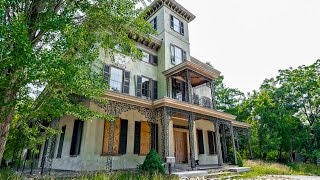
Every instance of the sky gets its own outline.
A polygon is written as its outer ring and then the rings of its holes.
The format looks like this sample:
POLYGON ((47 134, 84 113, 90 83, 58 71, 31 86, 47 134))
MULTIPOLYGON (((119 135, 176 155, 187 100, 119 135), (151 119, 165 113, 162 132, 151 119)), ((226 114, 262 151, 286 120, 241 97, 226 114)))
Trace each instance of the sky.
POLYGON ((320 0, 175 0, 196 16, 195 20, 189 24, 190 42, 191 55, 205 62, 210 62, 225 78, 225 82, 228 87, 237 88, 245 93, 259 88, 264 79, 277 76, 279 69, 295 68, 301 65, 310 65, 320 58, 320 0))

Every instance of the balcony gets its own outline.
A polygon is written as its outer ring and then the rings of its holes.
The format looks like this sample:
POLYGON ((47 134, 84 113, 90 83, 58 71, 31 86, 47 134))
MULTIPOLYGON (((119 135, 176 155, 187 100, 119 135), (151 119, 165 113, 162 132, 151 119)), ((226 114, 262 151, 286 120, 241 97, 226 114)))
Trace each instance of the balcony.
POLYGON ((193 58, 189 61, 184 62, 164 72, 166 76, 167 80, 167 97, 181 101, 191 103, 206 108, 215 109, 215 93, 212 81, 221 73, 213 68, 213 67, 193 58))

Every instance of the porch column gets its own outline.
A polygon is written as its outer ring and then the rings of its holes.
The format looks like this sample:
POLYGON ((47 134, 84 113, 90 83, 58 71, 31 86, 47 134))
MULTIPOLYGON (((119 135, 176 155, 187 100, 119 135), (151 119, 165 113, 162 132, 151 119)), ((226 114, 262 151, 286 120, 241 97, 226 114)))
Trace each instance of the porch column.
POLYGON ((186 95, 186 101, 190 103, 193 103, 193 99, 192 88, 191 81, 190 72, 187 68, 186 70, 186 92, 187 90, 186 95))
POLYGON ((192 112, 191 115, 190 113, 188 118, 189 128, 189 136, 190 152, 190 157, 191 167, 192 169, 195 168, 195 154, 194 137, 194 124, 195 116, 192 112))
POLYGON ((218 165, 221 166, 222 166, 223 161, 222 158, 221 146, 220 137, 220 132, 219 134, 220 128, 220 122, 217 120, 216 119, 213 123, 215 132, 215 139, 217 151, 218 159, 218 165))
POLYGON ((215 109, 216 109, 216 103, 215 90, 215 86, 214 81, 213 79, 210 83, 211 91, 212 104, 212 108, 215 109))
POLYGON ((161 121, 162 127, 162 134, 161 138, 162 142, 162 154, 164 159, 169 156, 169 122, 171 118, 169 112, 168 108, 166 107, 163 108, 163 109, 161 121))
POLYGON ((232 124, 228 125, 230 126, 230 131, 231 137, 233 148, 233 152, 235 163, 236 166, 238 164, 237 159, 236 152, 235 141, 233 128, 232 124))
POLYGON ((248 147, 249 151, 250 159, 253 159, 252 151, 251 147, 250 138, 250 130, 248 129, 247 128, 246 135, 248 143, 248 147))
POLYGON ((239 145, 240 147, 239 142, 239 136, 238 129, 237 128, 233 129, 235 130, 235 134, 236 146, 238 152, 240 152, 240 148, 239 145))
POLYGON ((222 146, 223 158, 223 162, 226 163, 228 162, 228 152, 226 138, 226 131, 225 124, 222 124, 222 146))
POLYGON ((167 90, 167 97, 171 97, 170 94, 170 90, 171 84, 170 86, 170 81, 169 77, 166 78, 167 90))

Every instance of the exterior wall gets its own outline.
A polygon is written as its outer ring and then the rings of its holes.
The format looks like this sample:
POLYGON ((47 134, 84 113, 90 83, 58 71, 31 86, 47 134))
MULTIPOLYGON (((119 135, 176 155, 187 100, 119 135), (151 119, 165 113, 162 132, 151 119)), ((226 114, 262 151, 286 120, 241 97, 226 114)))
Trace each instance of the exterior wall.
MULTIPOLYGON (((195 122, 195 129, 202 129, 203 131, 204 152, 204 154, 198 154, 198 152, 197 152, 199 163, 200 165, 213 164, 218 164, 218 158, 216 154, 209 154, 209 150, 208 139, 207 131, 215 131, 213 123, 205 120, 198 120, 196 121, 195 122)), ((198 150, 198 144, 197 137, 195 134, 196 149, 198 150)))
MULTIPOLYGON (((107 156, 102 156, 103 135, 104 131, 104 121, 102 120, 95 119, 91 121, 86 121, 84 124, 82 138, 80 155, 72 157, 69 155, 71 144, 73 129, 74 118, 67 116, 60 120, 59 125, 60 130, 66 124, 66 130, 64 142, 62 152, 61 158, 56 158, 57 152, 58 147, 55 148, 55 153, 52 165, 52 168, 55 169, 72 170, 79 171, 105 170, 106 168, 107 156)), ((142 164, 146 156, 141 156, 133 153, 134 147, 134 121, 147 121, 147 119, 137 111, 131 110, 121 114, 120 118, 128 120, 127 147, 127 153, 123 155, 112 156, 112 170, 125 169, 131 169, 136 168, 138 164, 142 164)), ((58 138, 57 144, 59 144, 59 136, 58 138)), ((160 142, 160 133, 158 142, 160 142)))

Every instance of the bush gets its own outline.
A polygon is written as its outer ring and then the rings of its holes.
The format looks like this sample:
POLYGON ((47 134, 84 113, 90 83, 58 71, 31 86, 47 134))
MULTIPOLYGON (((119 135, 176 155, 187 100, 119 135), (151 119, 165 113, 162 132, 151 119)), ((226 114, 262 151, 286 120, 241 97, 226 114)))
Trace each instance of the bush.
POLYGON ((239 167, 243 167, 244 163, 242 158, 239 152, 236 152, 236 154, 238 165, 239 167))
POLYGON ((153 149, 151 149, 149 153, 147 155, 144 162, 139 168, 140 170, 148 172, 152 174, 158 173, 162 174, 166 173, 165 172, 163 165, 162 165, 163 163, 160 157, 157 152, 153 149))

